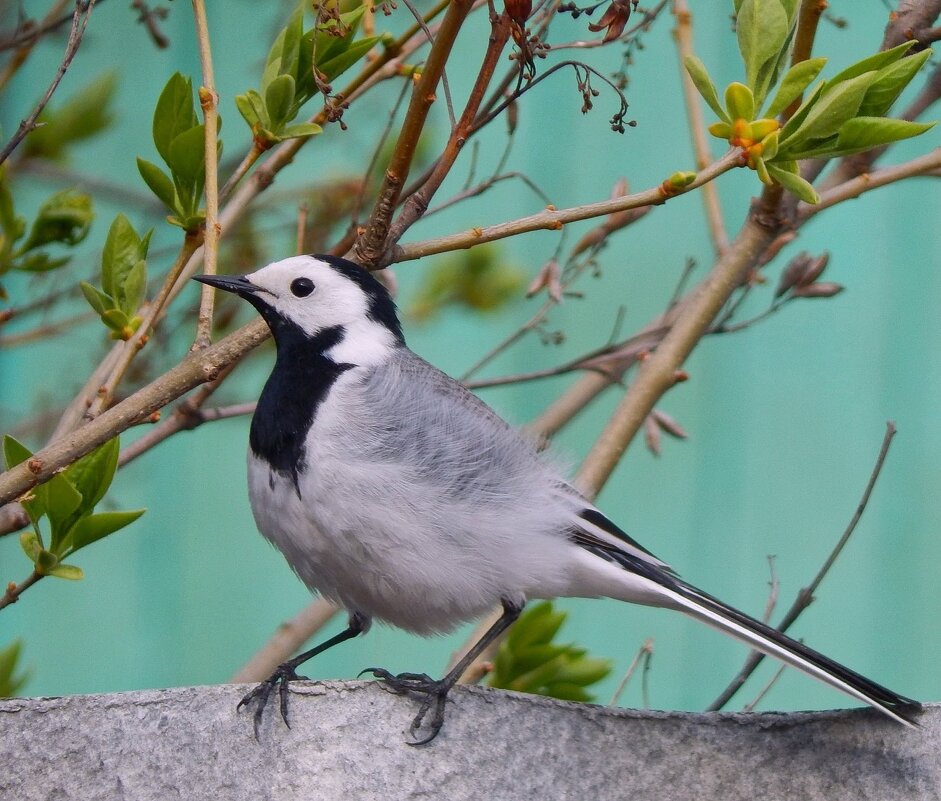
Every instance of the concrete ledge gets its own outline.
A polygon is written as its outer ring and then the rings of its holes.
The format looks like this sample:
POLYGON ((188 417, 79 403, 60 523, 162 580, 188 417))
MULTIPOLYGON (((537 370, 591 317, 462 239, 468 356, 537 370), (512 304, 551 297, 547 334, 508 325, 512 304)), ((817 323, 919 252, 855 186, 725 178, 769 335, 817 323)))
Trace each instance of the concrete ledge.
POLYGON ((374 682, 310 682, 293 685, 292 730, 268 715, 257 743, 248 716, 234 711, 247 686, 214 686, 91 696, 0 700, 0 798, 22 801, 121 799, 159 800, 356 801, 363 799, 485 799, 492 801, 571 799, 575 801, 722 799, 728 801, 764 799, 891 800, 941 799, 941 704, 926 710, 920 731, 908 730, 868 710, 788 714, 691 714, 616 710, 480 688, 460 688, 453 693, 442 735, 427 748, 407 747, 404 732, 416 709, 415 701, 390 694, 374 682))

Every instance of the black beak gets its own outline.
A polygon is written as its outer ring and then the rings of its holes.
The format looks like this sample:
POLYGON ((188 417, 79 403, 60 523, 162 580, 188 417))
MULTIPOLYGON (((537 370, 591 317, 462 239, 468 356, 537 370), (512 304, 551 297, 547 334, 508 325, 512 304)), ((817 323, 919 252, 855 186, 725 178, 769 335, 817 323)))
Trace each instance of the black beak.
POLYGON ((212 275, 195 275, 192 279, 202 283, 227 291, 232 292, 243 297, 248 297, 254 295, 260 288, 253 284, 244 276, 212 275))

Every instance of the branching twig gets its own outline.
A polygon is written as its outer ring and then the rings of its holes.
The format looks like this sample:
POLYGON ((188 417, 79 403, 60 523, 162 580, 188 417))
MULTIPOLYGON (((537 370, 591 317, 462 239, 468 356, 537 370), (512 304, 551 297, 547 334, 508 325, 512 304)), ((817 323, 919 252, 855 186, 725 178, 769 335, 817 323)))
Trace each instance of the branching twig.
POLYGON ((607 706, 615 706, 619 701, 621 696, 636 670, 643 660, 644 666, 642 674, 644 680, 644 687, 642 695, 644 708, 649 708, 649 700, 647 696, 646 684, 646 680, 653 651, 653 638, 647 638, 643 643, 631 662, 625 674, 618 685, 607 706))
MULTIPOLYGON (((814 595, 820 584, 839 556, 855 529, 867 505, 872 492, 886 459, 891 442, 896 432, 893 421, 887 421, 886 430, 876 462, 862 496, 846 529, 811 582, 800 590, 795 600, 776 629, 784 634, 805 609, 815 600, 814 595)), ((764 658, 764 654, 751 650, 742 668, 729 685, 708 708, 711 712, 723 708, 741 687, 764 658)))
POLYGON ((430 51, 421 76, 413 91, 411 101, 372 213, 363 233, 357 240, 351 254, 352 258, 364 267, 371 268, 376 267, 384 249, 392 215, 397 206, 400 194, 408 175, 418 142, 435 95, 439 80, 458 33, 472 5, 472 0, 451 0, 430 51))
POLYGON ((576 479, 576 486, 591 495, 597 493, 604 484, 645 419, 661 396, 679 380, 678 372, 686 358, 702 337, 731 294, 740 284, 742 279, 777 233, 776 229, 752 213, 728 250, 717 262, 713 269, 687 300, 679 304, 675 321, 659 346, 642 364, 637 375, 614 414, 586 458, 576 479))
POLYGON ((740 154, 736 151, 729 151, 726 155, 698 174, 693 182, 683 189, 667 195, 661 186, 621 197, 564 209, 550 209, 531 215, 491 226, 470 229, 462 232, 411 244, 396 246, 386 255, 387 263, 397 263, 421 258, 433 254, 468 248, 484 243, 538 230, 559 230, 567 223, 606 215, 625 210, 660 205, 674 197, 698 188, 724 173, 741 165, 740 154))
POLYGON ((92 10, 96 0, 77 0, 73 15, 71 28, 64 56, 54 78, 43 97, 28 117, 21 122, 17 130, 0 152, 0 164, 6 161, 25 136, 37 126, 37 119, 53 95, 75 56, 81 43, 92 10))

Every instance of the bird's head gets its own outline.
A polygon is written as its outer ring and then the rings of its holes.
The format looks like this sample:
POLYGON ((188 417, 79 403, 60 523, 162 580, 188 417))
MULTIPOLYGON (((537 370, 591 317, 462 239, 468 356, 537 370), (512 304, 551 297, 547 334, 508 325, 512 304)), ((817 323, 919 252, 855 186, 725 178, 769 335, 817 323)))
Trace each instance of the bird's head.
POLYGON ((335 256, 303 255, 278 261, 244 276, 198 275, 195 280, 239 295, 250 302, 265 319, 279 345, 303 339, 319 341, 326 337, 339 342, 330 358, 362 364, 378 360, 379 354, 405 342, 394 303, 385 288, 365 270, 351 262, 335 256))

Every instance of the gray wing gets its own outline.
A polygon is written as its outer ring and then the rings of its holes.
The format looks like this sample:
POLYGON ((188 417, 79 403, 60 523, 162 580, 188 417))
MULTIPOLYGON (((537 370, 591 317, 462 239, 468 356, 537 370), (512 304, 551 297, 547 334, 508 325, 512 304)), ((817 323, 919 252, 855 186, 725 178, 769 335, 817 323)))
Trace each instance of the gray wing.
POLYGON ((364 382, 362 398, 369 408, 372 426, 370 459, 404 463, 416 468, 423 482, 439 487, 446 484, 448 493, 457 499, 474 497, 495 503, 514 498, 530 499, 539 504, 536 482, 547 488, 556 505, 566 511, 562 525, 569 540, 607 559, 623 553, 666 570, 670 567, 620 529, 564 479, 552 463, 538 453, 534 443, 508 424, 466 388, 404 347, 392 359, 375 369, 364 382))

